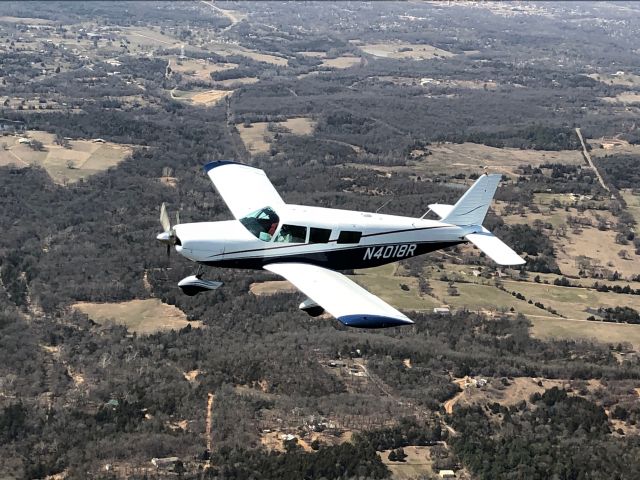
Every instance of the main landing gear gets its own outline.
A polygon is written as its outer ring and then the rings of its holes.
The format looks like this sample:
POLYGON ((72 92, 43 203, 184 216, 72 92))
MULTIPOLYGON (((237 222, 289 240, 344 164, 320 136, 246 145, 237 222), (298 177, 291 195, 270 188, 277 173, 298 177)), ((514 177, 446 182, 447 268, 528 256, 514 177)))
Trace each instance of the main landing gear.
POLYGON ((221 282, 202 279, 202 268, 200 265, 196 274, 186 277, 179 282, 178 286, 185 295, 192 296, 205 291, 215 290, 224 284, 221 282))

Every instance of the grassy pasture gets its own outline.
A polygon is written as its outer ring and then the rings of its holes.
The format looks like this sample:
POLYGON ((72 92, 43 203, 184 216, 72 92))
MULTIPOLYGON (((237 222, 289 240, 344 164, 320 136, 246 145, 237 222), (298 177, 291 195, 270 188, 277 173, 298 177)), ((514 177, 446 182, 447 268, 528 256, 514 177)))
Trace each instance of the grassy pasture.
POLYGON ((557 261, 561 271, 568 275, 578 275, 580 268, 576 260, 580 256, 586 256, 602 267, 612 271, 617 271, 626 278, 638 273, 638 259, 631 244, 627 245, 620 245, 615 243, 616 232, 612 230, 601 231, 597 227, 585 228, 581 233, 575 233, 568 229, 566 238, 554 239, 557 261), (619 256, 619 251, 625 251, 628 259, 624 259, 619 256))
POLYGON ((202 327, 201 322, 188 322, 184 313, 176 307, 162 303, 159 299, 146 299, 115 303, 98 303, 82 302, 74 304, 74 308, 86 314, 97 323, 102 324, 111 321, 117 324, 126 326, 129 331, 141 334, 149 334, 159 331, 185 328, 189 324, 193 327, 202 327))
POLYGON ((174 99, 190 103, 196 105, 209 107, 215 105, 227 96, 232 94, 234 90, 218 90, 216 89, 200 91, 188 91, 175 89, 170 92, 171 97, 174 99))
MULTIPOLYGON (((437 275, 426 268, 425 273, 435 296, 420 296, 416 278, 393 275, 397 267, 393 264, 358 271, 351 278, 372 293, 399 309, 425 311, 443 305, 449 305, 453 310, 464 308, 474 311, 508 311, 512 306, 515 312, 524 314, 532 323, 532 334, 540 338, 596 339, 601 342, 612 342, 629 341, 640 348, 640 325, 632 325, 587 321, 587 308, 612 307, 624 304, 640 310, 640 297, 597 291, 586 288, 561 287, 550 284, 504 280, 506 292, 496 288, 492 281, 468 275, 465 279, 468 283, 454 282, 459 295, 453 296, 448 293, 449 282, 434 280, 437 275), (528 303, 529 299, 551 307, 569 318, 562 318, 528 303), (510 294, 511 290, 523 294, 527 300, 519 300, 510 294), (409 291, 402 289, 401 285, 409 286, 409 291)), ((558 276, 540 275, 551 282, 558 276)), ((445 272, 451 277, 458 266, 448 266, 455 270, 445 272)))
POLYGON ((620 75, 615 75, 592 73, 594 74, 588 74, 587 76, 597 81, 612 85, 629 86, 640 86, 640 75, 637 75, 628 73, 620 75))
POLYGON ((614 344, 627 342, 632 344, 635 349, 640 349, 640 325, 622 324, 555 318, 541 317, 539 318, 529 318, 532 323, 531 333, 534 337, 542 339, 589 339, 598 342, 610 343, 614 344))
MULTIPOLYGON (((274 133, 268 130, 269 122, 257 122, 248 127, 241 124, 236 126, 246 149, 253 155, 261 153, 265 153, 269 151, 270 141, 273 139, 274 133)), ((279 126, 284 127, 290 130, 292 134, 299 135, 308 135, 312 133, 316 124, 312 119, 304 117, 292 118, 282 122, 274 122, 279 126)))
POLYGON ((391 472, 391 477, 395 480, 413 480, 431 474, 432 470, 432 462, 429 450, 430 447, 422 446, 409 446, 402 448, 407 456, 404 462, 394 462, 389 460, 388 457, 391 450, 377 452, 381 460, 391 472))
POLYGON ((212 80, 210 74, 216 72, 232 69, 237 67, 239 65, 232 63, 213 63, 203 59, 188 59, 190 58, 181 59, 176 56, 171 56, 167 58, 169 66, 172 70, 190 78, 207 82, 212 80))
POLYGON ((360 63, 360 57, 348 56, 343 56, 335 58, 329 59, 324 59, 321 65, 323 67, 342 69, 351 67, 360 63))
POLYGON ((271 295, 278 293, 292 293, 297 291, 296 287, 287 281, 266 281, 264 282, 257 282, 250 285, 250 292, 256 296, 271 295))
POLYGON ((131 147, 108 142, 101 143, 88 140, 69 140, 70 148, 65 148, 54 143, 55 136, 46 132, 28 131, 25 137, 42 142, 44 147, 44 151, 35 151, 29 145, 19 143, 19 137, 15 136, 2 137, 2 142, 7 145, 7 150, 0 150, 0 165, 6 165, 13 164, 19 167, 30 165, 39 165, 45 168, 54 181, 59 184, 72 183, 115 166, 133 152, 131 147))
POLYGON ((636 104, 640 103, 640 93, 634 92, 624 92, 619 94, 614 97, 603 97, 602 100, 611 103, 621 103, 626 105, 631 104, 636 104))
POLYGON ((142 51, 147 51, 162 48, 179 48, 182 44, 179 39, 149 28, 143 27, 127 27, 122 29, 124 36, 129 42, 129 50, 133 53, 138 53, 142 51))
POLYGON ((362 166, 362 168, 374 168, 378 170, 399 171, 427 177, 428 178, 438 174, 445 175, 451 175, 461 173, 468 175, 473 173, 482 174, 485 168, 490 173, 499 173, 514 177, 518 176, 515 170, 524 165, 539 166, 545 163, 558 163, 576 165, 585 164, 579 151, 568 150, 558 151, 532 150, 523 150, 512 148, 499 148, 467 142, 460 144, 451 144, 447 143, 430 145, 428 149, 431 154, 418 159, 409 161, 407 166, 394 167, 362 166))
POLYGON ((634 145, 624 140, 616 138, 607 138, 603 137, 598 139, 589 139, 587 141, 591 148, 590 154, 592 158, 599 157, 605 157, 606 155, 621 154, 640 155, 640 145, 634 145))
POLYGON ((425 60, 440 57, 444 58, 454 56, 455 54, 433 46, 425 44, 415 44, 398 42, 392 43, 374 43, 361 45, 359 48, 366 53, 378 57, 398 59, 425 60))
POLYGON ((237 55, 241 55, 263 63, 268 63, 279 66, 287 66, 289 61, 285 58, 268 54, 236 45, 224 43, 212 42, 203 46, 203 49, 224 56, 237 55))

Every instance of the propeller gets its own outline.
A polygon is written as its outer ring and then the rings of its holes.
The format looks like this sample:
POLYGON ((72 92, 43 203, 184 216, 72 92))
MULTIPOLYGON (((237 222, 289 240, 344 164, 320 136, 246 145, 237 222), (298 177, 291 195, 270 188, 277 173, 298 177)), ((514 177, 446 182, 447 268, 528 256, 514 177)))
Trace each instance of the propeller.
MULTIPOLYGON (((166 244, 167 250, 167 256, 170 257, 171 246, 179 244, 179 240, 176 234, 175 230, 171 225, 169 214, 168 214, 165 203, 163 202, 160 209, 160 222, 163 228, 163 232, 157 235, 156 239, 160 242, 166 244)), ((176 211, 176 226, 180 223, 179 215, 176 211)))

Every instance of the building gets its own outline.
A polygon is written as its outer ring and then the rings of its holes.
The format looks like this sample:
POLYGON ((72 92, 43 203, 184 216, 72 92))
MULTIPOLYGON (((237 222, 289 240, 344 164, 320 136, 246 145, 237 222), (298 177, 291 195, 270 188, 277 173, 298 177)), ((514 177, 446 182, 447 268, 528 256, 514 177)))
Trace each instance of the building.
POLYGON ((156 468, 161 469, 165 469, 170 468, 175 466, 179 460, 179 457, 168 457, 164 458, 152 458, 151 462, 156 468))
POLYGON ((10 133, 23 132, 25 129, 24 123, 20 121, 0 118, 0 132, 5 133, 5 132, 10 133))
POLYGON ((439 477, 443 479, 449 479, 456 478, 453 470, 440 470, 439 473, 439 477))
POLYGON ((450 310, 449 307, 437 307, 433 309, 433 313, 442 315, 446 315, 450 314, 450 310))

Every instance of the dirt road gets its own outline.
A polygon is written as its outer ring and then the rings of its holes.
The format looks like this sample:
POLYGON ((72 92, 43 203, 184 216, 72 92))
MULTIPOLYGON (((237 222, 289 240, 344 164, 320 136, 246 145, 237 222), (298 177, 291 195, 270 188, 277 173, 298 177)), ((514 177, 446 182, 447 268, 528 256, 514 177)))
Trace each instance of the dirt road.
POLYGON ((582 135, 580 128, 576 128, 575 130, 581 142, 582 146, 582 151, 583 155, 596 175, 601 185, 605 190, 610 191, 609 187, 605 184, 604 180, 600 174, 593 161, 589 153, 582 135))

